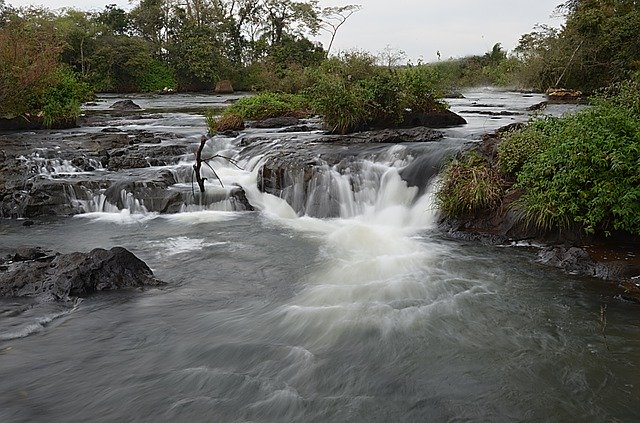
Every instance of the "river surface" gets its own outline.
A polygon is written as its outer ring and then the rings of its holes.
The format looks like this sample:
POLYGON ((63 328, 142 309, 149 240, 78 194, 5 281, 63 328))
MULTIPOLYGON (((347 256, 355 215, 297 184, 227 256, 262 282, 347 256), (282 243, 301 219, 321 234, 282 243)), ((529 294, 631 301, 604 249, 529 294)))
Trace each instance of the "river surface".
MULTIPOLYGON (((384 153, 360 159, 356 185, 334 169, 327 180, 340 200, 340 217, 316 218, 302 214, 282 199, 259 192, 256 187, 258 157, 242 159, 242 171, 222 161, 215 164, 224 183, 241 185, 257 212, 234 212, 223 206, 189 207, 174 215, 149 212, 142 207, 102 207, 81 215, 40 220, 30 228, 15 220, 0 220, 0 243, 3 249, 30 244, 67 252, 124 246, 143 259, 168 286, 162 289, 94 295, 71 306, 51 303, 25 305, 23 313, 8 312, 23 304, 17 300, 0 300, 0 422, 345 422, 530 421, 638 421, 640 417, 640 307, 620 300, 616 289, 594 279, 573 277, 534 263, 534 248, 491 246, 450 239, 437 230, 431 183, 423 189, 407 186, 398 173, 415 158, 401 145, 388 145, 384 153)), ((524 114, 498 117, 462 112, 470 124, 446 131, 445 145, 467 143, 505 124, 529 118, 523 111, 543 98, 484 89, 465 93, 466 99, 450 100, 454 112, 476 109, 517 111, 524 114)), ((194 146, 205 131, 204 118, 193 110, 179 110, 179 104, 218 104, 219 97, 186 97, 185 101, 147 98, 145 105, 160 115, 143 123, 115 117, 109 124, 175 133, 194 146)), ((217 151, 238 154, 236 140, 219 141, 217 151)), ((207 189, 220 191, 212 177, 207 189)))

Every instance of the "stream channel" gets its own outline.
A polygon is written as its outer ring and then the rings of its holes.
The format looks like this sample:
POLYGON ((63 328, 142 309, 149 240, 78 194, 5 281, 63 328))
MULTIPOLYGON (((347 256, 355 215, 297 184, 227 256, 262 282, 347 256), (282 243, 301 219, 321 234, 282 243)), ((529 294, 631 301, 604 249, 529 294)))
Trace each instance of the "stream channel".
MULTIPOLYGON (((617 289, 597 280, 568 275, 535 263, 535 247, 493 246, 452 239, 438 229, 433 199, 433 175, 443 157, 508 123, 528 120, 527 108, 544 100, 543 96, 480 89, 464 93, 466 98, 448 100, 454 110, 467 119, 468 125, 444 130, 444 139, 427 143, 358 145, 337 164, 322 165, 310 181, 292 171, 289 186, 279 197, 258 190, 261 163, 281 142, 312 146, 321 131, 284 133, 266 129, 249 129, 237 138, 214 137, 206 152, 236 158, 241 169, 219 158, 211 162, 225 185, 225 189, 208 173, 206 205, 187 201, 173 213, 161 213, 125 189, 111 199, 99 188, 69 193, 69 199, 81 214, 34 219, 36 224, 25 228, 22 220, 0 220, 0 253, 27 243, 66 253, 123 245, 145 261, 167 285, 160 289, 97 294, 72 304, 0 299, 0 422, 334 422, 539 421, 638 421, 640 417, 640 308, 619 298, 617 289), (256 211, 241 211, 227 194, 240 185, 256 211), (420 186, 409 186, 401 175, 420 175, 420 186), (606 327, 600 316, 606 305, 606 327)), ((220 103, 226 98, 198 95, 131 97, 144 108, 142 120, 108 114, 108 106, 119 98, 104 95, 87 112, 101 117, 88 126, 64 131, 37 131, 31 137, 85 137, 108 128, 150 131, 164 143, 188 145, 189 151, 170 165, 123 171, 85 170, 43 154, 24 159, 40 163, 42 178, 149 178, 169 171, 175 181, 167 190, 193 196, 190 179, 194 150, 206 129, 201 107, 220 103)), ((349 150, 349 146, 323 145, 316 148, 349 150)))

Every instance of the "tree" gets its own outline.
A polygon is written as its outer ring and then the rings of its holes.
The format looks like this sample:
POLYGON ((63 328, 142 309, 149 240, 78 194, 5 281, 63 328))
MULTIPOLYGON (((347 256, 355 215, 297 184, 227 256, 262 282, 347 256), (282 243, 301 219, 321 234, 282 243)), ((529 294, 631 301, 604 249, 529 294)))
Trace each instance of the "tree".
POLYGON ((345 5, 347 6, 327 7, 323 9, 322 8, 320 28, 330 34, 330 41, 326 51, 327 56, 328 56, 333 45, 337 32, 352 15, 362 9, 362 5, 345 5))

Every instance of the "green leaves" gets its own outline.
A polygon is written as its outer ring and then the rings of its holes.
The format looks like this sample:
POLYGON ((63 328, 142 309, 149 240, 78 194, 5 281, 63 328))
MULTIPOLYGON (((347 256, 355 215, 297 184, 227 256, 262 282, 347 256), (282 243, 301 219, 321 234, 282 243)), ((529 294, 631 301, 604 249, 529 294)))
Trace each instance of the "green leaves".
POLYGON ((621 230, 640 235, 640 116, 630 103, 637 101, 639 85, 628 83, 623 87, 619 87, 618 96, 598 99, 597 106, 572 116, 538 121, 522 131, 508 136, 499 149, 501 170, 513 171, 517 176, 517 187, 524 189, 525 193, 519 202, 527 222, 542 229, 563 228, 578 224, 588 233, 621 230))

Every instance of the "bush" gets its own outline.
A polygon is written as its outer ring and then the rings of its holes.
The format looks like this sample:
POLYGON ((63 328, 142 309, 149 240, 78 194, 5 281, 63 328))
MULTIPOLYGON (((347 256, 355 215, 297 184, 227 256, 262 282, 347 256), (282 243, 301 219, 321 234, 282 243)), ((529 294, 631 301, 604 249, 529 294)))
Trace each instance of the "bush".
POLYGON ((504 183, 498 172, 483 158, 474 151, 466 152, 461 158, 452 160, 444 169, 440 186, 436 194, 436 200, 440 211, 447 217, 455 218, 477 214, 495 209, 500 206, 504 192, 504 183))
POLYGON ((166 88, 174 90, 178 87, 174 71, 164 64, 156 60, 151 60, 138 83, 139 90, 143 92, 155 92, 164 90, 166 88))
POLYGON ((498 147, 498 167, 501 173, 506 176, 514 175, 521 170, 522 166, 534 157, 541 153, 549 146, 551 134, 562 126, 561 121, 557 118, 549 117, 545 119, 533 122, 525 129, 511 132, 504 135, 502 141, 498 147))
POLYGON ((326 124, 334 133, 347 133, 372 127, 383 127, 403 125, 407 110, 419 113, 446 107, 437 100, 440 92, 438 88, 439 78, 437 73, 426 67, 419 67, 403 69, 392 69, 375 66, 375 58, 362 54, 351 53, 339 58, 330 59, 317 70, 315 75, 316 83, 305 92, 315 112, 323 116, 326 124))
POLYGON ((307 101, 303 96, 291 94, 285 94, 269 92, 265 92, 251 97, 246 97, 239 100, 227 109, 224 114, 234 114, 239 116, 244 119, 255 120, 262 120, 275 117, 303 117, 309 115, 309 105, 307 101))
POLYGON ((244 129, 244 122, 243 118, 239 115, 233 113, 225 114, 221 116, 216 116, 213 111, 207 112, 206 119, 208 128, 210 134, 214 134, 217 132, 232 131, 236 131, 244 129))
POLYGON ((613 230, 621 230, 640 235, 640 173, 638 169, 640 162, 640 114, 637 110, 639 87, 637 82, 628 82, 617 88, 618 92, 612 97, 602 97, 596 100, 596 106, 572 116, 542 121, 521 134, 525 137, 532 131, 534 138, 538 127, 547 132, 549 138, 545 147, 528 158, 517 175, 517 186, 526 190, 518 204, 522 209, 527 223, 543 229, 566 228, 576 224, 582 226, 587 233, 602 231, 606 234, 613 230))
POLYGON ((79 116, 81 102, 87 99, 92 94, 87 84, 79 82, 74 73, 65 67, 58 67, 52 77, 52 85, 48 87, 40 94, 36 94, 32 106, 33 110, 40 110, 39 114, 43 117, 44 124, 48 127, 52 127, 73 121, 79 116))

